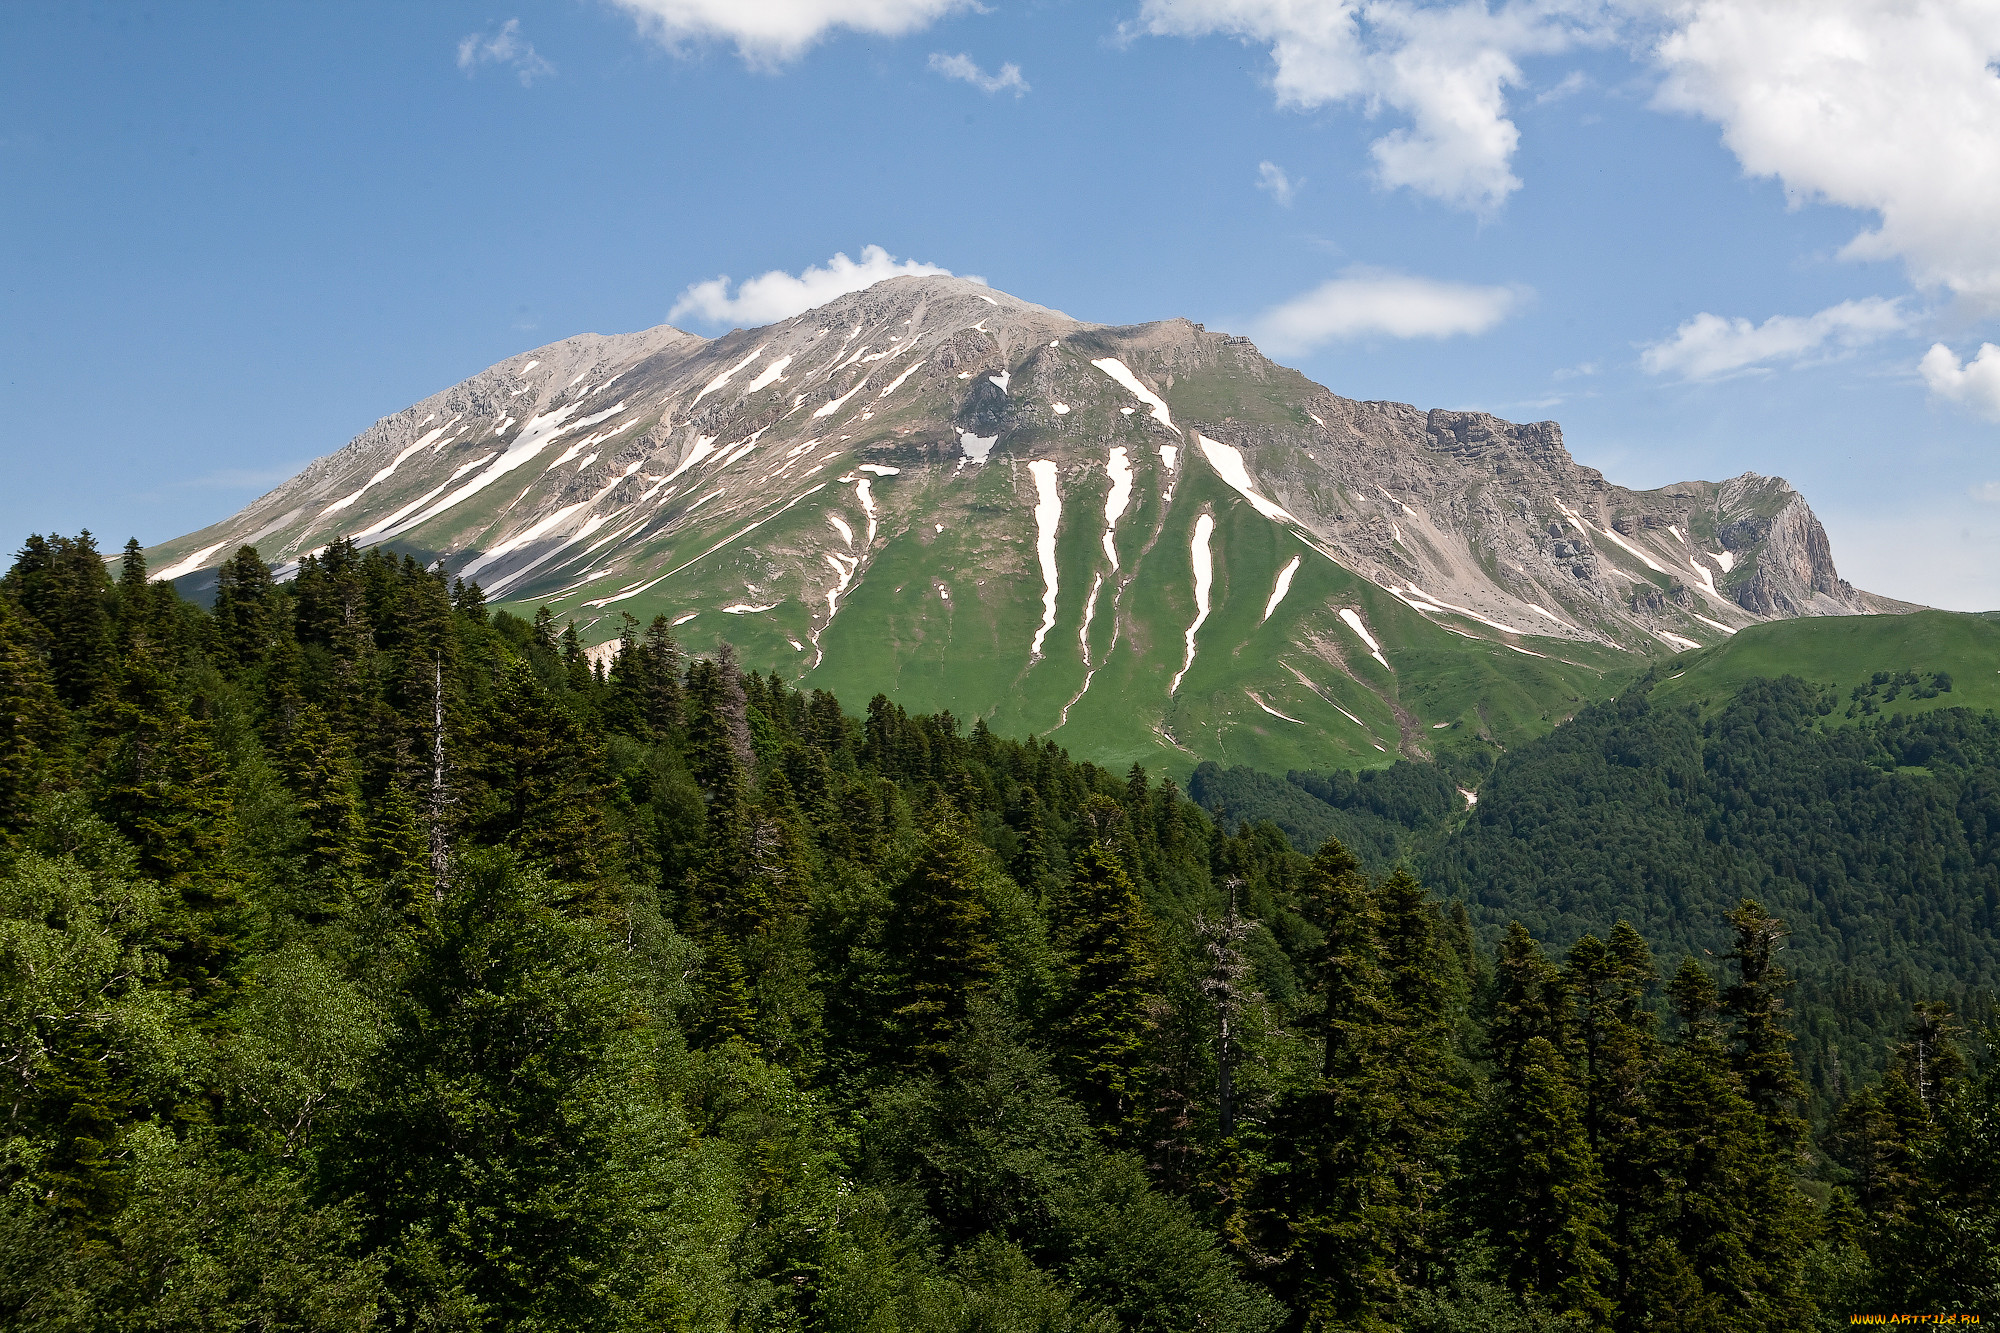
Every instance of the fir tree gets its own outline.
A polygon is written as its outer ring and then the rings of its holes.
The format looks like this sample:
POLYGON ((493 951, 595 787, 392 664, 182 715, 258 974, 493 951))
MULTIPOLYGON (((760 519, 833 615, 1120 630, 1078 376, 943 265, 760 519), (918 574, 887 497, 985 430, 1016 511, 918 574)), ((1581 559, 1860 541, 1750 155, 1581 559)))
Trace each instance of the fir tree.
POLYGON ((37 797, 64 780, 68 769, 66 750, 68 723, 48 671, 8 598, 0 593, 0 842, 24 829, 37 797))
POLYGON ((1518 1292, 1537 1294, 1562 1313, 1594 1325, 1604 1322, 1613 1310, 1605 1291, 1613 1277, 1604 1230, 1603 1184, 1589 1140, 1584 1111, 1585 1099, 1568 1054, 1573 1042, 1562 976, 1518 922, 1512 925, 1496 963, 1489 1045, 1495 1076, 1471 1140, 1479 1148, 1473 1174, 1474 1212, 1500 1269, 1518 1292))
POLYGON ((1157 969, 1153 960, 1150 922, 1131 882, 1116 859, 1095 840, 1076 855, 1056 913, 1056 936, 1067 957, 1067 983, 1062 1015, 1054 1034, 1058 1064, 1078 1100, 1091 1109, 1095 1121, 1115 1139, 1135 1126, 1142 1109, 1146 1041, 1157 991, 1157 969))
POLYGON ((900 973, 888 1022, 900 1045, 919 1061, 935 1061, 944 1055, 966 1015, 969 1003, 992 976, 997 965, 989 914, 979 895, 980 863, 965 828, 947 816, 930 825, 915 864, 895 889, 883 940, 900 973))

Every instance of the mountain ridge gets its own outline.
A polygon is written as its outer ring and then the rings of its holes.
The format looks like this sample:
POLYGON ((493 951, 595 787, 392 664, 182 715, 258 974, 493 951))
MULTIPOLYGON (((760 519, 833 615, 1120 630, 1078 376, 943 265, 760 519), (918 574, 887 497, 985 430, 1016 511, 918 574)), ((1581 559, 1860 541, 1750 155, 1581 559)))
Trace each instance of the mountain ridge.
POLYGON ((621 335, 583 334, 517 355, 387 418, 226 521, 148 552, 191 591, 238 544, 257 544, 283 573, 336 536, 393 545, 483 584, 499 605, 550 606, 608 652, 630 615, 664 614, 694 640, 729 637, 750 663, 846 692, 884 690, 1117 757, 1289 761, 1315 730, 1356 764, 1426 749, 1429 731, 1461 727, 1495 742, 1543 726, 1639 658, 1705 646, 1764 619, 1914 610, 1846 583, 1811 506, 1785 480, 1754 475, 1633 492, 1569 457, 1557 422, 1511 423, 1489 414, 1347 399, 1264 357, 1250 340, 1179 319, 1125 327, 1091 324, 962 279, 895 278, 773 325, 704 339, 667 326, 621 335), (1116 719, 1088 696, 1109 685, 1132 718, 1116 719))

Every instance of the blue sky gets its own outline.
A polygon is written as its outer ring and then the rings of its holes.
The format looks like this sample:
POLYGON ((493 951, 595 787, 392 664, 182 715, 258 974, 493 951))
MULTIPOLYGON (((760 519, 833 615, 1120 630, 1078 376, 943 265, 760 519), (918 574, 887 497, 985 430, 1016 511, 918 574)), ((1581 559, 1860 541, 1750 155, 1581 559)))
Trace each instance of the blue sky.
POLYGON ((1882 0, 1327 0, 987 0, 565 0, 374 5, 12 4, 0 10, 0 460, 0 541, 90 526, 106 545, 164 539, 218 519, 387 414, 518 351, 569 335, 676 323, 709 334, 780 307, 800 285, 756 276, 824 272, 839 253, 868 275, 914 261, 964 273, 1084 319, 1123 323, 1181 315, 1251 336, 1338 393, 1560 421, 1576 457, 1633 487, 1754 470, 1790 477, 1826 521, 1843 574, 1870 590, 1960 609, 2000 608, 2000 346, 2000 226, 2000 5, 1940 0, 1921 11, 1882 0))

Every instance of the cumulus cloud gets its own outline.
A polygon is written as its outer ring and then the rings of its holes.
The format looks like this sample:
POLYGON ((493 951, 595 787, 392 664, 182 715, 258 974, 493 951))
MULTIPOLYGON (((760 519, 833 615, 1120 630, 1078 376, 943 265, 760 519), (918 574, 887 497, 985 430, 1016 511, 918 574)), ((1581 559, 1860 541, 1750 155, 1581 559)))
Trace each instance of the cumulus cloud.
POLYGON ((1329 342, 1365 337, 1432 338, 1481 333, 1498 324, 1525 301, 1530 293, 1520 287, 1467 285, 1360 267, 1347 269, 1340 277, 1266 311, 1253 322, 1254 335, 1267 351, 1278 353, 1306 351, 1329 342))
MULTIPOLYGON (((1919 287, 1947 290, 1982 310, 2000 306, 2000 100, 2000 5, 1987 0, 1425 0, 1144 0, 1133 31, 1165 36, 1230 37, 1269 49, 1276 102, 1300 110, 1341 104, 1406 120, 1372 143, 1375 180, 1487 215, 1523 184, 1511 168, 1521 134, 1509 114, 1509 95, 1525 85, 1521 62, 1577 48, 1622 45, 1662 78, 1654 105, 1709 118, 1747 173, 1778 179, 1796 202, 1819 201, 1864 211, 1876 218, 1842 252, 1853 260, 1901 260, 1919 287)), ((1551 100, 1585 86, 1574 73, 1535 100, 1551 100)))
MULTIPOLYGON (((688 316, 709 324, 755 327, 790 317, 893 276, 952 275, 949 269, 915 260, 898 261, 878 244, 864 247, 858 262, 838 252, 823 267, 809 266, 796 276, 777 269, 741 282, 732 295, 727 275, 691 285, 678 298, 669 312, 669 321, 688 316)), ((984 281, 967 274, 969 281, 984 281)))
POLYGON ((2000 137, 2000 81, 1992 66, 2000 56, 2000 6, 1985 0, 1693 0, 1682 23, 1657 45, 1657 58, 1667 75, 1656 99, 1661 106, 1694 111, 1721 124, 1724 141, 1749 173, 1778 178, 1795 200, 1819 200, 1875 213, 1879 224, 1855 237, 1843 253, 1854 260, 1902 259, 1918 286, 1947 289, 1986 307, 2000 307, 2000 137))
POLYGON ((1921 360, 1919 370, 1926 385, 1933 394, 1966 407, 1984 416, 2000 421, 2000 345, 1983 343, 1976 355, 1962 363, 1943 343, 1933 345, 1921 360))
POLYGON ((491 64, 513 69, 523 86, 529 86, 537 78, 553 75, 556 68, 537 53, 532 44, 520 36, 519 19, 509 19, 492 35, 476 33, 468 35, 460 42, 457 53, 457 66, 469 76, 481 65, 491 64))
POLYGON ((975 0, 611 0, 634 17, 642 30, 674 51, 691 42, 717 40, 733 42, 741 58, 755 69, 774 69, 793 60, 838 27, 891 38, 916 31, 955 11, 979 8, 975 0))
POLYGON ((1270 194, 1276 203, 1287 208, 1292 204, 1297 186, 1303 183, 1303 178, 1296 182, 1280 167, 1269 161, 1260 161, 1258 169, 1257 188, 1270 194))
POLYGON ((1879 297, 1846 301, 1808 316, 1772 316, 1760 324, 1703 312, 1679 326, 1673 336, 1644 347, 1640 360, 1642 368, 1652 374, 1674 374, 1688 380, 1712 380, 1742 373, 1767 372, 1774 362, 1795 362, 1856 348, 1906 329, 1907 320, 1898 301, 1879 297))
POLYGON ((1385 187, 1405 187, 1479 214, 1495 211, 1522 183, 1510 169, 1520 132, 1506 114, 1506 90, 1523 82, 1518 59, 1608 40, 1613 30, 1601 0, 1528 0, 1492 9, 1481 0, 1439 6, 1400 0, 1144 0, 1138 30, 1161 36, 1227 36, 1271 49, 1272 84, 1279 105, 1303 110, 1334 104, 1358 104, 1372 117, 1386 106, 1410 121, 1376 139, 1371 147, 1377 181, 1385 187))
POLYGON ((946 55, 942 53, 931 53, 928 68, 949 78, 965 82, 989 94, 1011 90, 1017 98, 1031 90, 1018 65, 1011 63, 1003 63, 996 74, 988 74, 966 54, 946 55))

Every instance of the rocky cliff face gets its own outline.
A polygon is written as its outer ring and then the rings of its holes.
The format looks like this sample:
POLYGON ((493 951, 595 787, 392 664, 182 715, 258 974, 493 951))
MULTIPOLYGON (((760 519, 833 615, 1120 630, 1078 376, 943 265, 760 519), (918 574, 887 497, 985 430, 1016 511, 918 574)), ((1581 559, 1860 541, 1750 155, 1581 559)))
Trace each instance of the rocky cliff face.
MULTIPOLYGON (((1693 648, 1764 618, 1902 609, 1841 582, 1818 520, 1783 480, 1750 476, 1635 493, 1570 459, 1557 425, 1343 398, 1264 358, 1250 342, 1179 320, 1126 328, 1095 326, 956 278, 893 279, 772 327, 706 340, 671 329, 570 339, 509 360, 384 421, 232 518, 150 553, 193 583, 245 541, 283 568, 337 536, 393 545, 482 584, 496 601, 550 606, 602 644, 631 616, 666 615, 697 643, 725 635, 768 664, 852 690, 900 686, 919 704, 993 716, 1023 730, 1098 728, 1109 750, 1222 745, 1235 727, 1280 734, 1317 708, 1332 727, 1355 728, 1353 755, 1415 748, 1457 697, 1415 691, 1410 674, 1442 649, 1493 655, 1507 673, 1555 673, 1523 686, 1523 717, 1622 654, 1693 648), (1098 704, 1110 676, 1122 696, 1098 704)), ((1491 700, 1466 715, 1489 726, 1491 700)))

